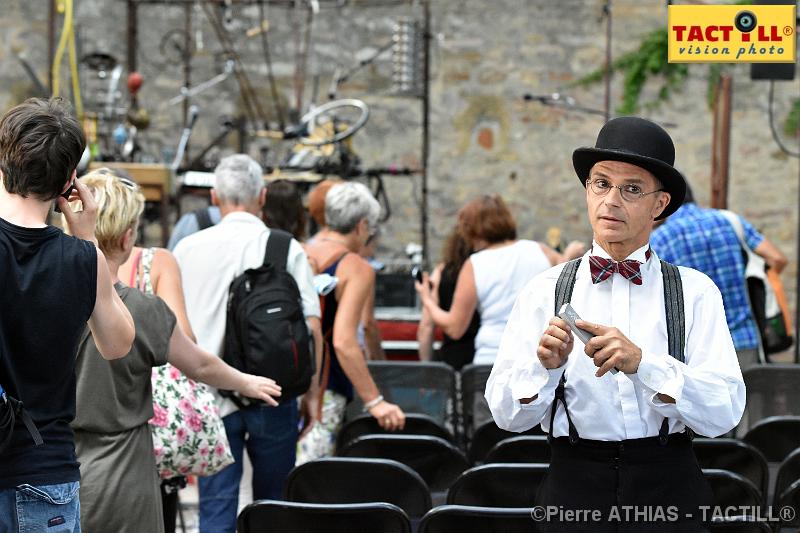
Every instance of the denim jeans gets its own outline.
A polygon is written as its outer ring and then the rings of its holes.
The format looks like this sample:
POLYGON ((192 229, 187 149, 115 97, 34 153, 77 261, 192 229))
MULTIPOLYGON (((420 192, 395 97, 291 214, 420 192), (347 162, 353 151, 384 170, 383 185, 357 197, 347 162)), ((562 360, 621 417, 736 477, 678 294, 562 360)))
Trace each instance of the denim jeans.
POLYGON ((23 485, 13 488, 0 490, 0 533, 80 533, 79 481, 66 483, 41 486, 23 485))
POLYGON ((252 492, 254 500, 265 499, 282 499, 283 485, 295 462, 299 415, 296 400, 292 400, 275 407, 259 405, 237 411, 222 418, 235 462, 215 475, 199 478, 199 489, 200 533, 235 533, 238 503, 239 485, 242 475, 243 454, 245 446, 253 466, 252 492))

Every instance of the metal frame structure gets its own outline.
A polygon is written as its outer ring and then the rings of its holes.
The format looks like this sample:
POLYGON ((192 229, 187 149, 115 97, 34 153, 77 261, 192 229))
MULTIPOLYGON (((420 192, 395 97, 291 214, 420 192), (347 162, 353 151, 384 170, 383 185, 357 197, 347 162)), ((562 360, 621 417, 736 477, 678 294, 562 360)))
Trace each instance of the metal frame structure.
MULTIPOLYGON (((427 266, 429 262, 428 215, 428 174, 430 154, 430 66, 431 28, 430 0, 418 0, 423 12, 423 65, 422 94, 418 96, 422 106, 421 143, 421 167, 419 171, 421 184, 420 213, 420 230, 422 245, 423 263, 427 266)), ((189 50, 192 31, 191 10, 198 0, 125 0, 127 5, 127 64, 130 72, 137 70, 138 32, 138 7, 146 5, 167 5, 185 8, 185 26, 184 30, 186 37, 185 50, 189 50)), ((342 7, 348 0, 225 0, 225 5, 252 5, 284 7, 296 7, 300 4, 322 7, 342 7)), ((350 0, 355 4, 365 7, 399 5, 406 4, 414 0, 350 0)), ((192 76, 191 61, 187 57, 183 63, 184 87, 190 86, 192 76)), ((183 99, 184 126, 189 118, 190 96, 183 99)), ((189 158, 187 145, 187 158, 189 158)))

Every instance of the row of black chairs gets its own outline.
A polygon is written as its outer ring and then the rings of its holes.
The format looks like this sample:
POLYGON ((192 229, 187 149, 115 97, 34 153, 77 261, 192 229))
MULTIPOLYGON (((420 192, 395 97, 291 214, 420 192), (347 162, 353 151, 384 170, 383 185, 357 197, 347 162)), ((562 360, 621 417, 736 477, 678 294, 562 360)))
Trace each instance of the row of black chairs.
MULTIPOLYGON (((386 399, 401 406, 408 413, 426 415, 439 426, 437 435, 448 440, 466 452, 479 429, 492 419, 484 397, 484 390, 491 371, 491 365, 468 365, 458 373, 444 363, 426 362, 370 361, 369 366, 372 375, 386 399)), ((766 453, 769 460, 782 460, 798 443, 797 421, 791 421, 777 437, 770 433, 764 440, 755 430, 761 420, 780 415, 788 420, 800 416, 800 364, 771 364, 753 366, 744 370, 743 374, 747 392, 746 410, 741 423, 730 436, 742 438, 749 433, 748 440, 761 449, 761 443, 783 456, 779 459, 770 459, 771 451, 766 453)), ((356 398, 347 409, 346 422, 362 416, 362 404, 356 398)), ((338 439, 340 445, 346 444, 351 437, 346 433, 338 439)))
MULTIPOLYGON (((529 533, 537 531, 532 508, 498 508, 446 505, 432 509, 416 524, 398 507, 388 503, 330 504, 314 504, 263 500, 252 503, 243 509, 238 518, 237 529, 238 533, 346 533, 359 532, 382 533, 410 533, 416 529, 416 533, 485 533, 489 532, 508 533, 529 533)), ((709 529, 715 533, 771 533, 771 529, 766 522, 747 517, 715 518, 709 529)))
MULTIPOLYGON (((287 501, 324 504, 382 502, 394 504, 414 519, 419 519, 433 507, 432 493, 443 488, 429 485, 421 474, 407 464, 389 459, 336 457, 315 460, 296 467, 287 478, 284 496, 287 501)), ((446 504, 488 507, 531 507, 536 499, 536 494, 547 473, 548 463, 494 463, 475 467, 462 471, 446 489, 446 504)), ((719 468, 702 468, 714 494, 714 505, 720 509, 739 508, 766 510, 764 494, 753 481, 743 475, 719 468)), ((796 505, 800 500, 800 480, 796 478, 797 458, 791 463, 785 463, 779 473, 773 509, 796 505)), ((790 523, 800 525, 799 520, 795 519, 790 523)), ((800 449, 795 456, 800 457, 800 449)))
MULTIPOLYGON (((469 451, 466 455, 454 445, 450 436, 425 415, 408 415, 406 431, 402 434, 386 434, 370 416, 361 417, 345 425, 340 436, 339 455, 354 457, 382 457, 396 459, 424 473, 427 480, 438 488, 452 481, 452 472, 460 473, 470 465, 485 463, 550 463, 550 449, 546 437, 537 426, 527 434, 519 435, 501 430, 490 421, 476 431, 469 451)), ((795 452, 800 443, 800 417, 771 417, 757 423, 741 440, 728 438, 696 438, 693 443, 698 460, 703 467, 729 470, 750 480, 766 496, 769 490, 769 463, 784 463, 785 476, 778 476, 779 486, 776 491, 779 495, 786 481, 800 478, 800 460, 795 452)))

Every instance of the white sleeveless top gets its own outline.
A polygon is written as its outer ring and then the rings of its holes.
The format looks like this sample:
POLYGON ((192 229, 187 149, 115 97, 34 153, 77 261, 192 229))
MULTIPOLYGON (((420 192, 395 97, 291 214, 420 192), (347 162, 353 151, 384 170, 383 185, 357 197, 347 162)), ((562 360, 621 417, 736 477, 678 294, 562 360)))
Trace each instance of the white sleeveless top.
POLYGON ((513 244, 498 248, 481 251, 469 256, 473 266, 480 319, 480 327, 475 339, 475 353, 473 364, 493 364, 507 320, 518 295, 526 284, 536 275, 552 266, 538 242, 527 240, 519 240, 513 244))

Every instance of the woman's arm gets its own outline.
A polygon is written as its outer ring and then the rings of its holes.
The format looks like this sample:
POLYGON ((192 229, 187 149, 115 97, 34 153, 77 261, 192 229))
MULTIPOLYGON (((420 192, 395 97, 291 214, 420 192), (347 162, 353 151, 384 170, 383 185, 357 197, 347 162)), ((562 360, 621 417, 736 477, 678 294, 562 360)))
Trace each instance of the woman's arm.
MULTIPOLYGON (((435 334, 435 326, 430 312, 423 306, 420 320, 417 331, 417 339, 419 346, 419 356, 421 361, 429 361, 433 359, 433 345, 435 334)), ((439 263, 434 269, 430 277, 432 285, 432 296, 436 299, 438 304, 438 287, 443 269, 443 263, 439 263)))
MULTIPOLYGON (((370 291, 374 291, 375 272, 364 260, 355 254, 348 254, 341 262, 336 273, 340 280, 341 287, 333 331, 333 344, 338 361, 363 403, 367 404, 381 397, 379 390, 371 376, 357 339, 357 328, 365 302, 370 291)), ((398 406, 385 401, 378 401, 369 411, 384 429, 399 429, 404 426, 405 416, 398 406)))
POLYGON ((154 253, 151 275, 152 275, 153 289, 156 295, 163 299, 176 316, 178 324, 185 334, 195 343, 196 339, 189 322, 185 305, 184 293, 182 287, 181 272, 175 257, 167 249, 157 248, 154 253))
POLYGON ((264 377, 242 373, 227 364, 218 357, 203 350, 188 338, 180 327, 174 327, 170 341, 168 361, 191 379, 208 384, 219 389, 234 390, 245 396, 262 400, 272 406, 279 405, 274 398, 281 395, 281 387, 276 384, 274 380, 264 377))
POLYGON ((321 325, 321 321, 318 317, 310 316, 306 318, 312 336, 314 341, 314 355, 316 363, 316 370, 312 378, 310 386, 307 392, 302 396, 300 405, 303 422, 303 431, 300 437, 307 433, 315 423, 319 421, 320 409, 319 403, 322 396, 320 393, 320 374, 322 370, 322 362, 324 346, 324 340, 321 325))
POLYGON ((386 358, 381 343, 380 331, 375 316, 374 307, 375 293, 374 289, 368 295, 362 313, 361 320, 364 330, 364 341, 366 352, 367 360, 385 360, 386 358))
POLYGON ((473 265, 469 258, 463 265, 458 277, 451 307, 449 311, 445 311, 440 308, 433 294, 428 275, 424 274, 422 283, 417 282, 415 286, 425 308, 429 312, 434 323, 442 328, 445 334, 454 339, 460 339, 468 328, 478 304, 473 265))
POLYGON ((542 250, 552 266, 574 259, 583 255, 585 251, 585 245, 579 241, 571 241, 567 246, 564 252, 560 253, 543 243, 539 243, 542 250))

